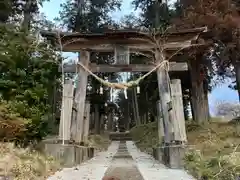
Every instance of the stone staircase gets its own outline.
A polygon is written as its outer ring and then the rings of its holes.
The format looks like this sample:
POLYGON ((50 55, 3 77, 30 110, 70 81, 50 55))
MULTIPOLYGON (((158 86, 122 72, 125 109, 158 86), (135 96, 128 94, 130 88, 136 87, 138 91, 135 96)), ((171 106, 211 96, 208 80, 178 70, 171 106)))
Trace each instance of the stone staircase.
POLYGON ((113 159, 111 165, 107 170, 105 174, 104 178, 108 179, 115 178, 113 179, 130 180, 144 180, 136 165, 136 164, 132 157, 128 151, 128 149, 126 145, 126 141, 122 141, 122 139, 119 144, 118 150, 116 154, 113 157, 113 159))
POLYGON ((110 140, 115 141, 132 141, 132 138, 129 132, 111 132, 109 135, 110 140))
POLYGON ((127 158, 132 159, 132 157, 129 153, 127 149, 126 142, 124 141, 120 141, 119 147, 117 152, 114 156, 114 158, 127 158))

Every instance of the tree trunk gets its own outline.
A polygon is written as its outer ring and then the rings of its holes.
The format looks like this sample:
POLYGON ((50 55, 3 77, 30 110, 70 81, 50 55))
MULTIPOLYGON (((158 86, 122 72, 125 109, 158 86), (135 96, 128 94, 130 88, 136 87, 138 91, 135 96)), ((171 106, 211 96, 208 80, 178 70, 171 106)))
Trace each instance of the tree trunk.
POLYGON ((81 28, 80 19, 82 16, 83 11, 84 7, 84 0, 77 0, 77 12, 76 19, 75 28, 74 28, 76 32, 80 32, 81 28))
POLYGON ((109 132, 113 131, 113 114, 112 109, 110 113, 109 111, 108 118, 108 131, 111 131, 109 132))
POLYGON ((95 134, 100 134, 100 121, 99 116, 100 118, 99 112, 99 108, 98 104, 95 104, 94 107, 94 120, 95 124, 94 122, 95 126, 95 134))
POLYGON ((208 91, 209 87, 208 89, 208 83, 206 79, 203 83, 204 93, 204 99, 205 103, 204 101, 205 105, 205 111, 209 113, 205 115, 208 116, 206 117, 209 121, 210 117, 209 105, 208 96, 208 91))
MULTIPOLYGON (((184 116, 185 120, 189 120, 189 110, 188 112, 189 105, 188 107, 189 103, 189 99, 185 97, 183 97, 184 113, 184 116)), ((188 93, 188 95, 189 95, 189 94, 188 93)))
POLYGON ((1 1, 0 4, 0 23, 6 23, 8 20, 11 14, 12 10, 12 2, 8 0, 9 1, 4 0, 6 1, 1 1))
POLYGON ((190 5, 194 5, 196 1, 197 0, 180 0, 181 5, 182 3, 182 8, 185 9, 189 7, 190 5))
POLYGON ((133 104, 135 109, 136 117, 136 121, 137 125, 140 125, 140 121, 139 110, 138 103, 137 94, 136 90, 137 92, 136 88, 133 88, 133 94, 134 104, 133 104))
POLYGON ((103 131, 104 133, 105 126, 104 128, 105 123, 105 119, 104 116, 106 115, 102 114, 100 116, 100 135, 103 131))
POLYGON ((22 29, 27 32, 28 32, 30 28, 31 16, 32 16, 31 9, 32 4, 33 6, 33 2, 32 0, 28 0, 27 2, 26 0, 26 3, 24 7, 24 12, 23 19, 24 17, 22 24, 22 29))
POLYGON ((134 120, 136 124, 136 125, 140 125, 141 123, 139 113, 138 103, 136 90, 134 87, 132 90, 132 102, 133 110, 134 120))
POLYGON ((127 112, 124 120, 125 122, 124 121, 124 126, 125 130, 129 130, 130 118, 130 102, 128 98, 127 103, 127 112))
POLYGON ((95 118, 94 113, 93 111, 90 115, 90 133, 94 132, 95 125, 94 116, 95 118))
POLYGON ((192 110, 193 120, 200 124, 203 123, 207 122, 209 118, 209 109, 205 107, 208 107, 208 103, 204 92, 203 81, 200 76, 200 70, 201 66, 200 62, 201 60, 201 56, 197 56, 195 61, 195 59, 190 60, 189 69, 190 69, 191 77, 191 81, 192 85, 191 92, 192 110))
POLYGON ((143 116, 142 124, 146 124, 147 120, 147 116, 148 118, 147 113, 146 111, 143 116))
POLYGON ((149 118, 148 113, 148 107, 149 109, 148 104, 148 93, 146 90, 145 96, 145 100, 146 104, 144 113, 143 118, 143 122, 141 123, 146 124, 147 123, 149 118))
POLYGON ((239 103, 240 101, 240 62, 236 62, 234 65, 235 72, 236 76, 236 85, 239 97, 239 103))
POLYGON ((134 92, 132 88, 132 100, 133 114, 133 118, 135 122, 136 125, 138 125, 137 117, 136 112, 135 104, 134 99, 134 92))

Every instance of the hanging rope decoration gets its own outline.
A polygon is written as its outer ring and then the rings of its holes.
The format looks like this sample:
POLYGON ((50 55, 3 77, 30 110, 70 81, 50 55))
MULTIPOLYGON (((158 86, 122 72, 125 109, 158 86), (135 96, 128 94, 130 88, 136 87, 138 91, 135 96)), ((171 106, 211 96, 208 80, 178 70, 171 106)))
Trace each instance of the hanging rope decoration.
MULTIPOLYGON (((79 62, 76 64, 82 67, 82 68, 97 80, 104 85, 114 89, 121 89, 125 90, 129 88, 138 86, 140 82, 141 81, 145 79, 148 76, 159 68, 166 69, 164 70, 169 71, 169 60, 179 52, 183 50, 184 49, 195 46, 199 46, 199 44, 195 45, 190 45, 186 47, 183 47, 179 49, 174 53, 166 60, 161 61, 159 64, 158 64, 151 70, 144 75, 133 81, 131 81, 124 83, 115 83, 109 82, 101 78, 95 74, 87 67, 80 62, 79 62)), ((64 36, 61 38, 60 34, 59 30, 57 36, 60 48, 61 54, 64 46, 73 42, 77 41, 78 39, 67 42, 64 44, 61 43, 61 40, 64 36)), ((158 47, 160 47, 160 44, 156 42, 158 48, 155 49, 163 49, 158 47)), ((163 54, 164 53, 158 52, 161 53, 162 59, 164 59, 165 58, 163 54)), ((78 38, 81 39, 83 38, 78 38)))
POLYGON ((97 80, 104 85, 112 88, 119 89, 127 89, 131 87, 137 86, 140 82, 141 81, 151 74, 153 72, 159 68, 164 68, 164 65, 167 65, 167 67, 165 68, 168 72, 169 68, 169 62, 166 60, 163 61, 147 73, 141 77, 134 81, 130 81, 126 83, 113 83, 106 81, 103 79, 99 77, 90 70, 80 62, 78 62, 78 66, 79 65, 86 71, 91 75, 97 80))

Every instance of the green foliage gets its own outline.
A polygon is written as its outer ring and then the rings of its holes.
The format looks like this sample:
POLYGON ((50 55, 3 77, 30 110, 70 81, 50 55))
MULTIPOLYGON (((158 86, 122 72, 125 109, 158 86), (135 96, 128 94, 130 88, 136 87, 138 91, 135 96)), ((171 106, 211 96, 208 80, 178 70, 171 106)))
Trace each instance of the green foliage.
POLYGON ((81 3, 77 1, 73 1, 69 0, 65 3, 61 4, 62 10, 60 13, 60 18, 62 22, 62 24, 68 28, 68 29, 73 31, 90 32, 104 32, 102 31, 108 29, 107 25, 111 25, 112 23, 112 19, 111 19, 109 14, 110 12, 116 10, 114 9, 120 8, 121 2, 120 0, 92 0, 88 3, 81 3))
POLYGON ((11 30, 9 26, 0 26, 0 58, 0 93, 3 99, 8 101, 12 111, 17 113, 24 119, 28 119, 29 121, 26 125, 27 130, 24 137, 21 141, 26 143, 30 140, 41 140, 48 132, 49 116, 51 112, 51 99, 54 94, 54 87, 59 87, 60 83, 59 80, 60 75, 58 71, 58 68, 61 57, 53 51, 55 50, 49 46, 43 41, 39 41, 33 36, 24 34, 13 25, 11 30))
POLYGON ((19 114, 12 112, 9 104, 3 101, 1 101, 0 104, 0 139, 4 141, 13 141, 18 140, 18 138, 23 136, 24 132, 25 134, 27 130, 26 128, 26 124, 28 123, 28 120, 26 119, 21 118, 19 114))

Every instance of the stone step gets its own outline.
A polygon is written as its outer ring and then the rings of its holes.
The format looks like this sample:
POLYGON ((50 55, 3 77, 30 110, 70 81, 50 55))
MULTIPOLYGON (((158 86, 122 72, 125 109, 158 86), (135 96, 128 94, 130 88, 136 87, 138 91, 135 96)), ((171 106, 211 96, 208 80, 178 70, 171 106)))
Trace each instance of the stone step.
POLYGON ((132 138, 129 132, 112 132, 109 134, 109 138, 113 141, 122 141, 120 140, 127 141, 131 141, 132 139, 132 138))
POLYGON ((114 158, 121 158, 132 159, 132 156, 130 155, 115 155, 114 158))

